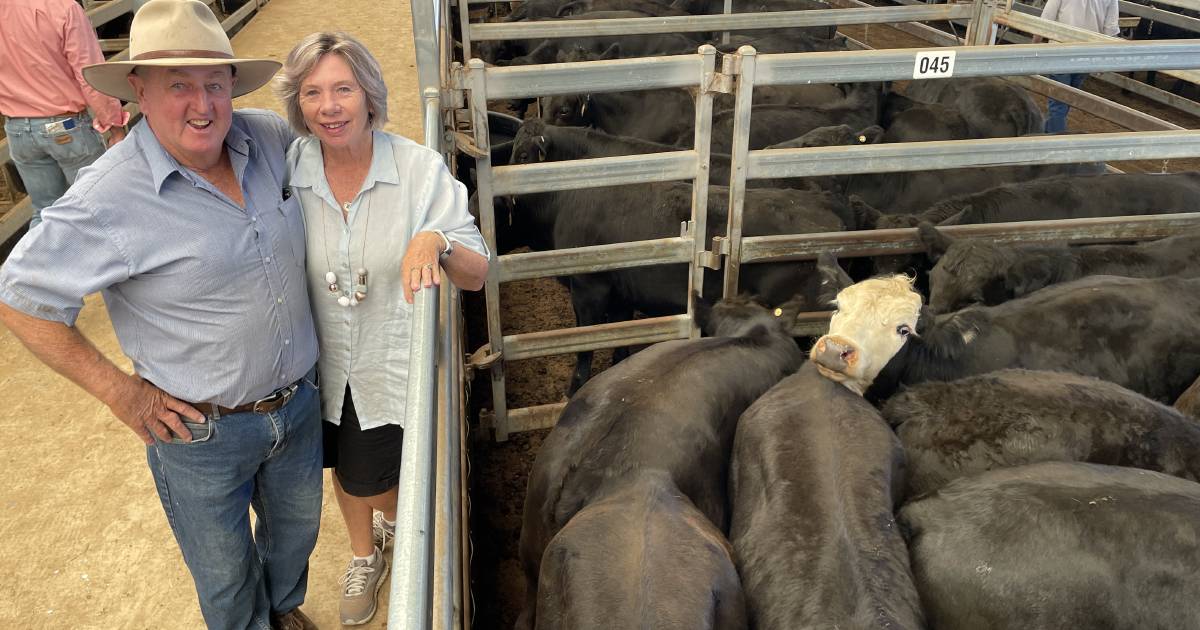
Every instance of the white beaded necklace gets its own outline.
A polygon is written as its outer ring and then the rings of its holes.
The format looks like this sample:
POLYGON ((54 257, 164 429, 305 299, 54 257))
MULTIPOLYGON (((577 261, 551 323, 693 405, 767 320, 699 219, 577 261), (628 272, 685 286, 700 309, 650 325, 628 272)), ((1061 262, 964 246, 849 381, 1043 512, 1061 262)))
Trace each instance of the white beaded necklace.
MULTIPOLYGON (((356 306, 367 299, 367 289, 368 273, 365 267, 365 257, 366 243, 368 236, 369 218, 371 206, 371 197, 368 195, 362 235, 362 246, 360 254, 360 266, 357 270, 353 292, 343 292, 339 285, 329 257, 326 222, 323 212, 322 215, 322 225, 323 247, 329 271, 325 275, 329 293, 337 299, 338 304, 344 307, 356 306)), ((351 202, 345 202, 342 206, 345 212, 344 220, 349 228, 349 213, 351 202)))

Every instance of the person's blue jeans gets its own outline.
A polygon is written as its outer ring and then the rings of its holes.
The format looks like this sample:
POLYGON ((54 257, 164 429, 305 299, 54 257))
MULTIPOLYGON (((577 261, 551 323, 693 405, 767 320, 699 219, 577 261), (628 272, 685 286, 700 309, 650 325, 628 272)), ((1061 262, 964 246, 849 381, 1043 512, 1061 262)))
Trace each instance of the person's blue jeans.
MULTIPOLYGON (((1050 98, 1048 102, 1048 114, 1044 129, 1047 134, 1054 134, 1064 132, 1067 127, 1067 116, 1071 107, 1066 103, 1050 98)), ((1075 74, 1060 74, 1046 75, 1053 80, 1077 88, 1081 87, 1088 73, 1077 73, 1075 74)))
POLYGON ((40 212, 63 195, 74 181, 79 170, 95 161, 105 150, 104 140, 92 127, 90 114, 84 113, 74 117, 75 125, 73 129, 54 134, 47 134, 44 127, 48 123, 65 120, 71 117, 29 118, 11 118, 4 121, 12 160, 17 169, 33 207, 33 217, 30 224, 30 229, 41 221, 40 212))
POLYGON ((270 613, 286 613, 302 604, 306 593, 308 561, 318 535, 322 496, 322 440, 319 397, 309 375, 286 405, 275 413, 235 413, 201 424, 187 424, 193 435, 192 443, 166 443, 158 441, 147 448, 148 461, 165 513, 195 583, 204 620, 210 629, 270 629, 270 613), (257 518, 252 537, 249 512, 252 506, 257 518))

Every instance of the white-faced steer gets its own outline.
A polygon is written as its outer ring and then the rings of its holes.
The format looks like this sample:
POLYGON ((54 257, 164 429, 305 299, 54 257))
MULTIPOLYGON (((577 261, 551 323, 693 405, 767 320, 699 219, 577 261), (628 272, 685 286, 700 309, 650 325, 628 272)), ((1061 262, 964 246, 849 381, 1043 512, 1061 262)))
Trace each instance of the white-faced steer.
POLYGON ((1095 276, 1049 287, 1022 298, 991 307, 975 306, 952 313, 933 316, 921 311, 921 299, 905 276, 874 278, 855 285, 828 256, 819 263, 826 290, 839 290, 829 332, 815 343, 810 355, 822 374, 873 400, 886 398, 900 385, 932 380, 949 380, 1009 367, 1069 371, 1113 382, 1169 405, 1192 383, 1200 369, 1200 279, 1177 278, 1141 279, 1095 276))

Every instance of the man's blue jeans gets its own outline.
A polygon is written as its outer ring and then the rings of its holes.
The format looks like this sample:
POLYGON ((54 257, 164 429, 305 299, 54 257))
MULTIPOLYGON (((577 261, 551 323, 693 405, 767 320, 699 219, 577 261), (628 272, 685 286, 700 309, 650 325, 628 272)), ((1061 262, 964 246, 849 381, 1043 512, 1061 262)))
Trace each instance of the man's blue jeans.
MULTIPOLYGON (((1050 98, 1048 102, 1048 114, 1044 131, 1049 134, 1056 134, 1065 131, 1067 127, 1067 118, 1070 108, 1069 104, 1050 98)), ((1081 87, 1088 74, 1083 72, 1075 74, 1060 74, 1046 75, 1053 80, 1077 88, 1081 87)))
POLYGON ((93 129, 91 116, 85 112, 73 118, 75 125, 73 129, 54 134, 46 134, 45 124, 72 118, 63 116, 44 118, 13 118, 5 120, 5 131, 9 141, 10 154, 31 201, 33 212, 30 228, 40 223, 40 212, 63 195, 74 181, 79 170, 95 161, 106 150, 103 138, 93 129))
POLYGON ((192 443, 155 443, 147 448, 148 460, 165 513, 196 585, 203 617, 210 629, 270 629, 270 612, 285 613, 303 604, 307 585, 308 560, 317 540, 322 497, 322 445, 319 394, 306 378, 290 401, 277 412, 262 414, 248 412, 223 416, 203 424, 187 424, 193 435, 192 443), (253 506, 257 520, 252 537, 249 510, 253 506))

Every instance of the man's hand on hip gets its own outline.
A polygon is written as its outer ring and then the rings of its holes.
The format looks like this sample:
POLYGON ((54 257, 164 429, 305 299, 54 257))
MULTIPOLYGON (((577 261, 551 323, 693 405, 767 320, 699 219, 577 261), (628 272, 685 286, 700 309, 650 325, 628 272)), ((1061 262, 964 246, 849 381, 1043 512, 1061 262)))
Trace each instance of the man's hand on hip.
POLYGON ((147 381, 137 376, 131 376, 127 391, 109 406, 114 415, 132 429, 145 444, 150 445, 154 443, 153 434, 166 443, 176 436, 185 442, 191 442, 191 433, 183 423, 184 419, 199 423, 207 422, 207 418, 192 406, 176 399, 147 381))

